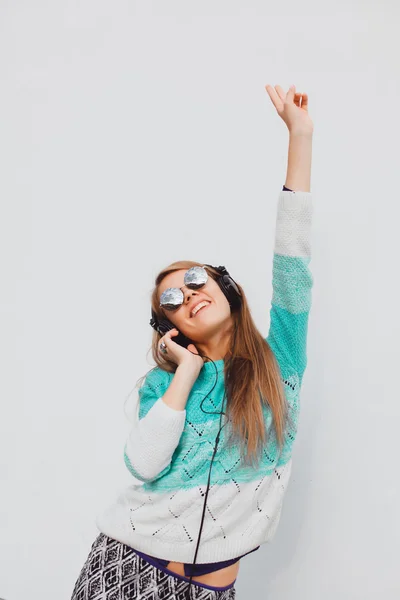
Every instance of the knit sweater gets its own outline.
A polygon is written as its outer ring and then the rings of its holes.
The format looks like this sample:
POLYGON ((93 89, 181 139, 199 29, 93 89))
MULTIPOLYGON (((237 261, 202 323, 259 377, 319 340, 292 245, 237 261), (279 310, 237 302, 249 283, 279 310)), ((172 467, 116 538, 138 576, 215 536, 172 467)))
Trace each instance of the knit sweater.
MULTIPOLYGON (((183 563, 184 574, 188 577, 191 575, 194 576, 200 576, 220 570, 229 566, 235 563, 245 556, 259 549, 260 546, 257 547, 242 555, 227 560, 216 562, 190 564, 192 563, 183 563)), ((169 563, 169 559, 163 559, 159 557, 154 557, 142 552, 135 548, 135 552, 145 560, 159 569, 165 571, 169 563)), ((284 185, 282 189, 288 191, 294 191, 284 185)), ((126 456, 125 461, 129 469, 130 467, 126 456)))
MULTIPOLYGON (((309 268, 311 253, 312 196, 310 192, 280 191, 278 200, 273 261, 272 296, 269 333, 265 341, 271 348, 277 360, 291 417, 286 425, 283 449, 279 448, 273 426, 272 414, 268 406, 262 405, 267 438, 258 468, 242 465, 240 447, 225 445, 230 421, 222 428, 218 448, 212 464, 211 479, 203 528, 196 563, 227 561, 245 554, 273 538, 279 522, 285 492, 290 478, 293 446, 297 431, 300 391, 307 362, 306 344, 313 278, 309 268)), ((224 394, 224 359, 204 363, 188 397, 185 410, 175 410, 163 402, 163 396, 175 375, 156 367, 148 373, 138 395, 139 399, 134 422, 124 448, 124 462, 137 481, 120 493, 113 503, 97 516, 96 523, 101 532, 148 555, 171 561, 191 563, 194 559, 211 459, 213 454, 224 394), (217 383, 211 393, 216 377, 215 366, 218 374, 217 383)))

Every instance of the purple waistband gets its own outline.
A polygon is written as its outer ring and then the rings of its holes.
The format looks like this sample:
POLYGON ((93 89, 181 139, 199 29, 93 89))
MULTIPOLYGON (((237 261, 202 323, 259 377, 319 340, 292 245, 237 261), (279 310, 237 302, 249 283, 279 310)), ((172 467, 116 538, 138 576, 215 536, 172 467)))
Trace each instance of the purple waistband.
MULTIPOLYGON (((154 566, 168 575, 172 576, 178 579, 190 582, 190 576, 186 577, 176 573, 172 571, 166 567, 156 558, 141 552, 135 549, 133 549, 135 553, 154 566)), ((232 583, 226 586, 220 587, 208 585, 197 581, 192 581, 192 585, 198 586, 207 589, 214 591, 224 591, 230 589, 235 585, 236 578, 232 583)), ((191 565, 185 565, 185 574, 186 572, 186 566, 191 567, 191 565)), ((198 574, 193 573, 193 577, 198 574)), ((171 561, 167 561, 166 560, 167 564, 171 561)))
MULTIPOLYGON (((190 576, 198 576, 205 575, 231 565, 235 563, 243 557, 259 549, 260 546, 257 547, 241 556, 226 561, 222 561, 213 563, 196 563, 194 566, 190 563, 184 563, 184 569, 185 577, 177 574, 167 568, 170 560, 163 559, 146 554, 133 548, 134 551, 152 565, 168 573, 185 580, 190 578, 190 576)), ((228 589, 233 586, 234 582, 233 584, 222 588, 215 587, 215 589, 222 589, 220 590, 228 589)))

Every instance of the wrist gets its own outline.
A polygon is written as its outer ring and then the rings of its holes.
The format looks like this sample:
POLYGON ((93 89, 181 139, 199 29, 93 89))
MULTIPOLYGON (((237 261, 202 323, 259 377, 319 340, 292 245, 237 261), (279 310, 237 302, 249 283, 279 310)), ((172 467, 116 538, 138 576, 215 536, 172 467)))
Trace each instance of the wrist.
POLYGON ((193 384, 196 380, 199 374, 200 370, 198 367, 194 367, 191 363, 183 361, 178 366, 175 372, 180 374, 178 375, 189 382, 193 384))
POLYGON ((289 130, 289 137, 292 138, 300 138, 308 140, 312 140, 313 136, 313 130, 304 130, 293 128, 289 130))

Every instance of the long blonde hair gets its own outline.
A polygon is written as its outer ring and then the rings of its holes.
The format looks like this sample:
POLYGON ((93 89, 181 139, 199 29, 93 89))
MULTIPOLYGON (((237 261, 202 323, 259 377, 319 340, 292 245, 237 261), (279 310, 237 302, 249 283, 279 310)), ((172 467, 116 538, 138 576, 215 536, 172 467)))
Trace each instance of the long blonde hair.
MULTIPOLYGON (((241 442, 243 448, 247 441, 247 453, 244 460, 248 463, 260 458, 262 449, 266 441, 265 423, 262 408, 262 403, 269 407, 272 413, 274 430, 279 447, 283 447, 285 427, 288 417, 288 406, 281 379, 279 366, 269 345, 257 328, 253 320, 247 300, 242 287, 235 281, 242 295, 242 302, 239 310, 232 311, 233 327, 228 353, 224 358, 225 387, 227 398, 226 410, 232 422, 233 435, 241 442)), ((164 277, 175 271, 204 265, 194 261, 177 261, 160 271, 155 280, 155 286, 151 295, 151 305, 159 319, 167 317, 162 311, 159 304, 159 286, 164 277)), ((169 372, 176 372, 177 365, 159 350, 159 341, 162 336, 154 329, 151 349, 153 358, 159 368, 169 372)), ((218 276, 218 271, 207 266, 207 273, 215 280, 218 276)))

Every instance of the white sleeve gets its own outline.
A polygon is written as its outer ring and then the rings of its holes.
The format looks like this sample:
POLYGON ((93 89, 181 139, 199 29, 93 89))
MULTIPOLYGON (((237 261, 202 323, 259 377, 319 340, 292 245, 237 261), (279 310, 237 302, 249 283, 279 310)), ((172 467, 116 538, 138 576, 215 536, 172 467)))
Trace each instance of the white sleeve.
POLYGON ((126 466, 134 477, 144 482, 152 481, 159 478, 168 472, 171 466, 172 456, 178 444, 185 425, 186 410, 176 410, 168 406, 159 394, 161 390, 156 389, 146 381, 144 385, 139 391, 139 401, 136 408, 134 422, 124 449, 124 458, 126 466), (140 414, 144 415, 140 419, 140 414))

